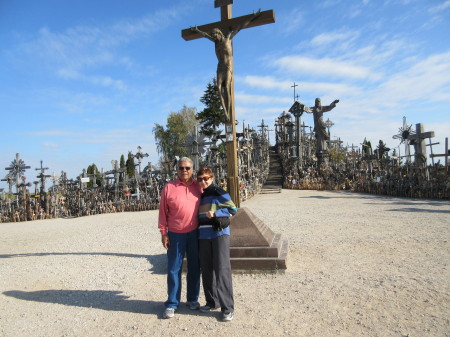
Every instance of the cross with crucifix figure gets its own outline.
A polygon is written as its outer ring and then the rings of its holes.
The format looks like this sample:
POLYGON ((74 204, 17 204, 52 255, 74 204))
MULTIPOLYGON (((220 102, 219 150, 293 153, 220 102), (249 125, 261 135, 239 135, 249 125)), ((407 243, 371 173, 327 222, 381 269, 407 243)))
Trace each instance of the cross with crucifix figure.
POLYGON ((424 125, 421 123, 416 124, 416 125, 416 133, 408 136, 408 140, 409 140, 411 145, 414 145, 415 153, 415 162, 417 166, 426 166, 427 158, 426 146, 425 139, 435 137, 434 131, 426 132, 424 130, 424 125))
POLYGON ((138 146, 137 148, 138 150, 134 157, 138 159, 138 175, 140 179, 141 171, 142 159, 149 156, 148 153, 144 153, 140 150, 142 150, 142 147, 138 146))
POLYGON ((248 15, 232 18, 232 6, 233 0, 215 0, 215 8, 221 7, 221 21, 196 27, 192 27, 187 29, 182 30, 182 37, 187 41, 204 37, 214 42, 216 54, 218 60, 217 75, 217 83, 220 99, 226 116, 227 122, 225 126, 227 147, 227 162, 228 184, 228 192, 238 208, 240 204, 238 176, 235 114, 233 70, 233 54, 232 39, 241 29, 248 28, 275 22, 275 15, 273 10, 261 11, 248 15))

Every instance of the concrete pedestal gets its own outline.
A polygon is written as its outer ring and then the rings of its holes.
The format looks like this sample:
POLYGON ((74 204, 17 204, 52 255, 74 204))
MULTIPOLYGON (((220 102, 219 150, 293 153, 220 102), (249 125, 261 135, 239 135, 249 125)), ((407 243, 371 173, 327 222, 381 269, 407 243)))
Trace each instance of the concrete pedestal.
POLYGON ((287 239, 283 239, 279 233, 275 233, 247 208, 244 207, 239 209, 236 215, 232 217, 231 224, 230 253, 232 270, 246 272, 282 272, 287 268, 286 264, 288 249, 288 243, 287 239))

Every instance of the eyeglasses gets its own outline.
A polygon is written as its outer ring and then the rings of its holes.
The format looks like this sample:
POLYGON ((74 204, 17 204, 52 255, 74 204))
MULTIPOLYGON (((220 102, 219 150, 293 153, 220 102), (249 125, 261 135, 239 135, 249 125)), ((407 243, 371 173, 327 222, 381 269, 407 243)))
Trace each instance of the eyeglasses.
POLYGON ((177 168, 181 171, 185 170, 188 171, 192 168, 190 167, 181 167, 183 166, 177 168))
POLYGON ((203 177, 197 177, 197 178, 199 182, 204 181, 205 182, 209 180, 211 178, 207 176, 203 177))

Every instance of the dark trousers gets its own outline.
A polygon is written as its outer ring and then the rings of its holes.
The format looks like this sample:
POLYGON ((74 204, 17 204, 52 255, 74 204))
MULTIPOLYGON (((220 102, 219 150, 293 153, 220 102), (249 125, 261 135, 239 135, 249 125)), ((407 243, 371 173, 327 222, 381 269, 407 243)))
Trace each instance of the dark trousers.
POLYGON ((223 313, 234 312, 234 305, 232 281, 232 276, 230 260, 230 239, 229 235, 223 235, 216 238, 210 239, 199 239, 199 253, 202 276, 202 281, 206 302, 212 308, 220 306, 223 313))

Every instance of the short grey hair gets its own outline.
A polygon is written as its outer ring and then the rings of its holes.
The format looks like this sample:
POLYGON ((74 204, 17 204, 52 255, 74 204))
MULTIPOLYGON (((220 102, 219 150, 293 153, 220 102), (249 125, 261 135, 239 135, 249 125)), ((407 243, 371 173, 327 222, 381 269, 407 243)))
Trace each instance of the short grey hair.
POLYGON ((191 167, 193 167, 193 162, 190 158, 186 157, 183 157, 179 159, 177 164, 178 164, 179 167, 181 164, 181 162, 187 161, 190 162, 191 167))

